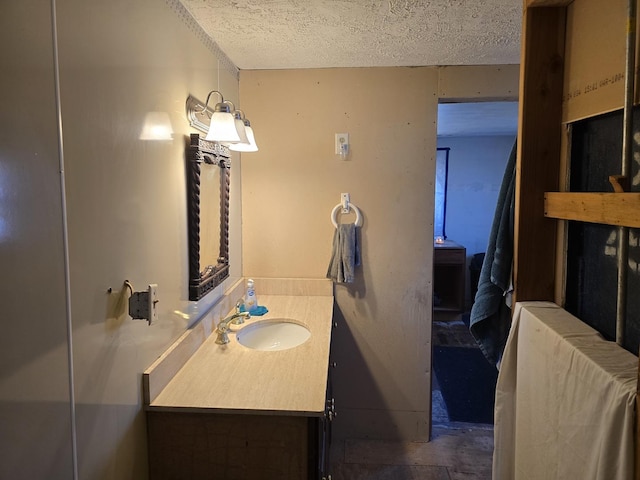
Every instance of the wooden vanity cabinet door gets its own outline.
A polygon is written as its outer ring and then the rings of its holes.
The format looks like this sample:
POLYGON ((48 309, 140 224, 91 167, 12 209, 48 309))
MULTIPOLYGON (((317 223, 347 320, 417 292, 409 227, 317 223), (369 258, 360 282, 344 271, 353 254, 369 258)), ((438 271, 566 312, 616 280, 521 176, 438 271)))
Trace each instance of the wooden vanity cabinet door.
POLYGON ((254 415, 147 411, 149 467, 149 480, 263 480, 268 477, 280 480, 306 480, 310 469, 308 463, 308 418, 298 416, 254 415))
POLYGON ((326 480, 330 478, 329 470, 330 466, 330 451, 332 432, 332 423, 335 416, 334 400, 331 394, 331 366, 329 370, 326 404, 323 417, 310 417, 309 420, 309 478, 313 480, 326 480))
MULTIPOLYGON (((332 436, 332 426, 336 415, 335 404, 333 393, 332 378, 333 370, 337 367, 337 363, 333 361, 330 352, 327 379, 327 383, 325 399, 325 408, 323 417, 315 417, 309 418, 309 478, 313 480, 331 480, 330 467, 330 452, 332 436)), ((335 321, 332 325, 332 341, 333 339, 333 332, 338 325, 335 321)))

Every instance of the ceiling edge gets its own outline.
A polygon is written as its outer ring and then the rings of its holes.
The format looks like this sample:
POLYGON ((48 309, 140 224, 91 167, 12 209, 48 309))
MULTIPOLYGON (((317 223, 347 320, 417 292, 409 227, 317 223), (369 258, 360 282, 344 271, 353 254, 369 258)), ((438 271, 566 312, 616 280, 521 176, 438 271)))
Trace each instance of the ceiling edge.
POLYGON ((176 13, 185 24, 196 36, 217 58, 222 67, 237 80, 239 79, 239 69, 221 49, 218 45, 196 21, 189 11, 184 6, 179 0, 165 0, 166 4, 176 13))

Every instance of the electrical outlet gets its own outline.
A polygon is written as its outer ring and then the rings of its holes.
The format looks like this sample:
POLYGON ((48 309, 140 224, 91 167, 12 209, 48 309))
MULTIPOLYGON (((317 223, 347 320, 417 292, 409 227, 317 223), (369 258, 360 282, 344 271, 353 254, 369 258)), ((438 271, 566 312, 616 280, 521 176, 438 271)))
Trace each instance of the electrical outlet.
POLYGON ((150 325, 158 320, 158 316, 156 304, 159 302, 157 294, 157 284, 149 284, 148 289, 149 314, 148 321, 149 325, 150 325))
POLYGON ((335 153, 338 155, 344 155, 348 149, 349 143, 349 133, 336 133, 335 136, 335 153))

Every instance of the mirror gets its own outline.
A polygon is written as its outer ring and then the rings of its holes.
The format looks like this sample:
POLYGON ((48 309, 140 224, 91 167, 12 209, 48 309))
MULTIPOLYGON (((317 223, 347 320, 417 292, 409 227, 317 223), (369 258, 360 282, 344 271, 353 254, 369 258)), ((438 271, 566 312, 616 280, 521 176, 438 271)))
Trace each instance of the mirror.
POLYGON ((189 300, 199 300, 229 276, 228 233, 229 209, 229 152, 227 148, 215 142, 206 141, 197 134, 191 134, 186 156, 187 162, 187 192, 189 259, 189 300))

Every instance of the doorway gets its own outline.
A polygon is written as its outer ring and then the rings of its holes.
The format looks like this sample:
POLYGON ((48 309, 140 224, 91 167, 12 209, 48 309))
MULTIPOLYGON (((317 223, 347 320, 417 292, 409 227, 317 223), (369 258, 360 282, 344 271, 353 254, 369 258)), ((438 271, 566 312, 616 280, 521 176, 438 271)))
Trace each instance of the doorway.
POLYGON ((435 200, 434 225, 438 224, 438 229, 434 231, 433 323, 432 328, 433 361, 432 396, 432 425, 471 423, 493 428, 493 400, 497 371, 484 357, 469 330, 469 316, 483 254, 486 250, 498 194, 507 161, 517 135, 518 102, 463 102, 458 103, 440 103, 438 111, 438 129, 436 177, 443 170, 437 166, 446 150, 446 188, 444 196, 438 191, 435 200))

